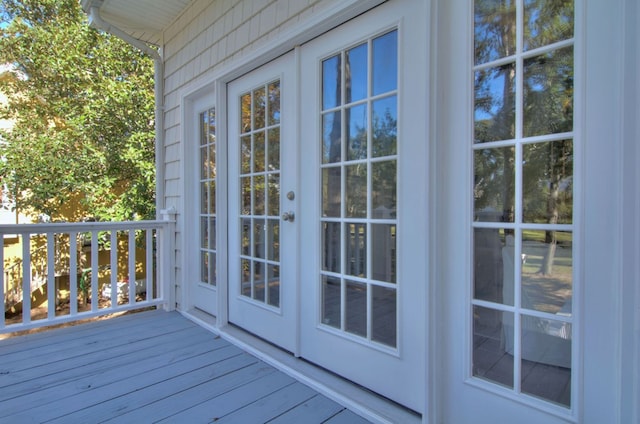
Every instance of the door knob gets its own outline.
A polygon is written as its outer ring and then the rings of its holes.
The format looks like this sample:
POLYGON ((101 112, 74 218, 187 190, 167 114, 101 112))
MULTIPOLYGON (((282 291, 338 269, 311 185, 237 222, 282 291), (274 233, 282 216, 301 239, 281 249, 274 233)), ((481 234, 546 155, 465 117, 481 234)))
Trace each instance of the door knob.
POLYGON ((286 212, 282 215, 282 219, 285 221, 293 222, 295 218, 295 213, 292 211, 288 211, 290 212, 286 212))

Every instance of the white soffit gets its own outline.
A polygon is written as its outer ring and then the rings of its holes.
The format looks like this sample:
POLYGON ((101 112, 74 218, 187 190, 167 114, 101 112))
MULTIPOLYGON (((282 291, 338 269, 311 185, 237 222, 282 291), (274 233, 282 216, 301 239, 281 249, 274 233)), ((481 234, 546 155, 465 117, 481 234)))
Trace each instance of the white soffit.
POLYGON ((100 11, 100 17, 105 21, 111 24, 135 38, 154 45, 162 45, 162 31, 176 20, 193 0, 82 0, 82 7, 87 14, 92 7, 98 7, 100 11))

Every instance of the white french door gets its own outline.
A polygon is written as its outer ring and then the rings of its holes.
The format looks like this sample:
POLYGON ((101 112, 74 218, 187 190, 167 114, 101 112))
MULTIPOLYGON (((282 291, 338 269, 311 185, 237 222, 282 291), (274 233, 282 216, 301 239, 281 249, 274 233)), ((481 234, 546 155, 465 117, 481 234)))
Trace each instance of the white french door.
POLYGON ((304 45, 301 50, 301 137, 301 192, 305 194, 300 207, 301 243, 301 356, 415 410, 423 411, 425 399, 425 343, 427 258, 426 245, 426 151, 424 118, 418 113, 425 110, 427 96, 424 62, 420 59, 405 62, 417 45, 409 40, 426 39, 420 19, 423 5, 410 9, 406 0, 387 3, 304 45))
POLYGON ((228 174, 229 178, 229 321, 291 352, 296 352, 297 316, 296 294, 298 289, 296 280, 297 252, 296 196, 297 188, 297 148, 295 136, 296 111, 294 102, 295 79, 294 56, 291 52, 228 84, 229 146, 228 174))
POLYGON ((400 58, 412 56, 410 39, 426 36, 419 17, 412 19, 406 1, 396 1, 379 7, 228 84, 229 190, 229 321, 308 360, 417 411, 424 410, 425 388, 426 210, 426 186, 414 181, 426 181, 426 143, 414 143, 424 137, 426 97, 405 96, 405 89, 426 92, 425 62, 422 58, 405 67, 400 58))

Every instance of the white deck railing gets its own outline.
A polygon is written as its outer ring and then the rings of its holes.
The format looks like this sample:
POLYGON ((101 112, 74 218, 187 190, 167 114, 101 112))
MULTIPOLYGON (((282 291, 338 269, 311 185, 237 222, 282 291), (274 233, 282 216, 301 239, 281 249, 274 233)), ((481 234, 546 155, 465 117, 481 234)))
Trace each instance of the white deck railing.
POLYGON ((63 223, 0 225, 0 261, 3 265, 3 271, 0 275, 0 297, 4 301, 2 318, 0 322, 0 333, 5 333, 52 325, 130 310, 151 307, 172 308, 171 256, 174 230, 174 222, 169 219, 154 221, 63 223))

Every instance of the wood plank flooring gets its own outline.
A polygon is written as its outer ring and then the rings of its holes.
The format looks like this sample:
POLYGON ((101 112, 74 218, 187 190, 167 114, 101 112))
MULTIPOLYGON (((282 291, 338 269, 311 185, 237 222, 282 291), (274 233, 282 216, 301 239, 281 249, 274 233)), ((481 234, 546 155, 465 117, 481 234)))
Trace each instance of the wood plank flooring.
POLYGON ((182 423, 364 423, 368 421, 174 312, 150 311, 40 333, 0 340, 0 423, 149 423, 153 422, 182 423))

